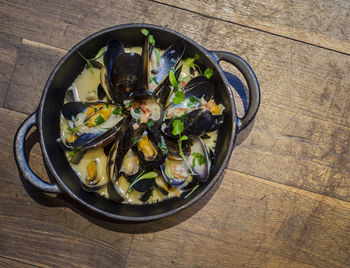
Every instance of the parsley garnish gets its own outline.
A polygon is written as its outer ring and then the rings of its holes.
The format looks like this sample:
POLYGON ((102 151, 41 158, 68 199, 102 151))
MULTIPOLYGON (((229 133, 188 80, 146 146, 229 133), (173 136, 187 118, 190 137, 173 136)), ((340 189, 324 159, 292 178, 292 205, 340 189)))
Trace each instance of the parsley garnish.
POLYGON ((148 36, 149 43, 153 46, 155 45, 155 41, 153 35, 149 34, 149 31, 146 29, 141 29, 141 33, 147 37, 148 36))
POLYGON ((149 35, 149 39, 148 39, 150 44, 153 46, 155 45, 155 41, 153 35, 149 35))
POLYGON ((175 136, 180 135, 181 135, 181 134, 184 130, 184 123, 181 119, 177 119, 172 122, 173 126, 172 134, 175 136))
POLYGON ((175 104, 178 104, 184 101, 185 100, 185 96, 183 92, 179 90, 175 92, 175 95, 173 99, 172 98, 172 102, 175 104))
POLYGON ((207 68, 204 73, 204 76, 208 77, 206 78, 209 79, 212 77, 213 73, 213 69, 209 68, 207 68))
POLYGON ((122 113, 122 109, 119 107, 115 107, 117 108, 113 109, 112 114, 115 115, 121 115, 122 113))
POLYGON ((152 120, 150 120, 147 122, 147 126, 150 127, 153 125, 155 121, 151 119, 152 120))
POLYGON ((76 52, 86 61, 89 68, 92 73, 94 72, 94 68, 92 64, 89 59, 85 58, 79 51, 76 52))
POLYGON ((134 108, 134 113, 139 114, 140 114, 140 108, 136 108, 135 110, 134 108))
POLYGON ((141 33, 146 36, 148 36, 149 32, 148 30, 143 28, 142 30, 141 28, 141 33))
POLYGON ((172 70, 170 70, 169 75, 169 80, 172 86, 177 89, 178 87, 178 83, 175 77, 174 71, 172 70))
POLYGON ((168 149, 166 144, 164 140, 161 141, 161 142, 157 144, 157 147, 162 151, 164 155, 168 153, 168 149))
POLYGON ((157 77, 152 77, 154 78, 150 78, 150 82, 152 82, 152 81, 157 85, 159 85, 159 83, 156 78, 157 77))
POLYGON ((196 159, 199 165, 200 166, 201 166, 206 163, 206 159, 205 156, 198 152, 195 152, 191 154, 193 157, 193 167, 195 167, 195 165, 196 159))
POLYGON ((80 150, 74 149, 76 150, 71 151, 68 155, 69 160, 70 159, 80 150))
POLYGON ((186 198, 190 196, 199 186, 199 184, 198 184, 183 198, 186 198))
POLYGON ((139 176, 129 185, 128 190, 129 194, 132 190, 132 187, 138 182, 145 179, 152 179, 158 176, 158 174, 157 173, 152 171, 153 172, 149 172, 145 174, 142 173, 144 173, 144 169, 139 176))
POLYGON ((157 59, 158 64, 161 60, 160 52, 158 48, 154 48, 154 49, 157 59))
POLYGON ((188 137, 185 135, 182 136, 181 134, 184 130, 184 120, 185 116, 182 116, 178 119, 176 119, 172 121, 173 127, 172 134, 179 137, 178 141, 179 153, 181 157, 185 162, 188 168, 191 172, 193 174, 191 167, 186 159, 182 149, 182 141, 188 140, 188 137))
POLYGON ((137 139, 134 137, 132 137, 130 138, 133 144, 137 142, 137 139))
POLYGON ((195 97, 196 96, 192 96, 188 99, 191 101, 187 103, 187 107, 192 108, 196 108, 200 101, 201 100, 195 97))
POLYGON ((106 46, 105 46, 101 48, 98 52, 94 58, 89 59, 89 61, 92 61, 97 59, 101 57, 104 53, 106 49, 106 46))
POLYGON ((98 115, 98 116, 95 120, 96 125, 103 124, 101 123, 105 122, 105 119, 100 115, 98 115))
POLYGON ((194 61, 199 59, 199 55, 197 54, 196 53, 194 58, 188 58, 184 61, 183 66, 186 67, 186 66, 192 68, 190 67, 195 68, 196 68, 203 77, 203 73, 200 68, 194 61))

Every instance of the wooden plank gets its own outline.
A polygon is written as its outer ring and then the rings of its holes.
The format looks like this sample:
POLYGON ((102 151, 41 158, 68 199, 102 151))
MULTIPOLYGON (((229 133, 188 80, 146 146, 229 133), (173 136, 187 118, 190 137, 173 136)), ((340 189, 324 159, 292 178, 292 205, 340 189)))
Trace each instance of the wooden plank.
POLYGON ((0 256, 37 266, 56 267, 119 267, 125 264, 132 237, 128 232, 132 232, 134 225, 113 224, 98 220, 81 212, 70 206, 59 197, 51 197, 38 192, 31 188, 4 182, 1 179, 0 184, 2 191, 0 197, 7 202, 1 202, 0 207, 0 256))
POLYGON ((14 260, 6 258, 0 256, 0 266, 4 268, 9 267, 14 268, 31 267, 31 268, 35 267, 39 267, 40 266, 36 266, 29 264, 14 260))
POLYGON ((350 129, 319 120, 270 107, 262 105, 252 127, 239 134, 228 167, 233 170, 304 189, 345 200, 350 201, 350 183, 348 179, 350 175, 350 156, 349 152, 350 136, 350 129))
POLYGON ((5 104, 5 107, 15 110, 30 113, 34 112, 38 105, 46 82, 51 72, 59 60, 65 53, 67 51, 24 39, 19 50, 18 60, 14 72, 13 78, 7 97, 5 104))
POLYGON ((350 243, 348 238, 350 234, 350 203, 340 201, 256 178, 235 172, 227 170, 221 184, 210 192, 209 197, 205 197, 191 207, 175 215, 162 220, 138 225, 132 244, 127 262, 127 267, 167 267, 171 266, 183 267, 184 263, 188 267, 329 267, 348 267, 350 263, 350 243))
POLYGON ((17 54, 18 48, 21 41, 18 37, 8 34, 0 32, 0 106, 3 106, 10 83, 15 65, 17 54))
POLYGON ((55 44, 59 47, 64 48, 65 31, 68 26, 68 24, 57 19, 58 13, 62 10, 61 5, 64 3, 53 1, 35 1, 29 2, 18 0, 20 1, 1 1, 0 6, 0 12, 1 18, 0 31, 21 37, 41 42, 47 44, 55 44))
POLYGON ((216 1, 210 0, 206 1, 196 0, 157 0, 154 2, 160 2, 178 8, 192 11, 224 20, 294 39, 346 53, 350 54, 350 31, 348 26, 350 23, 350 3, 347 1, 326 0, 316 1, 272 1, 266 0, 234 1, 224 0, 216 1))

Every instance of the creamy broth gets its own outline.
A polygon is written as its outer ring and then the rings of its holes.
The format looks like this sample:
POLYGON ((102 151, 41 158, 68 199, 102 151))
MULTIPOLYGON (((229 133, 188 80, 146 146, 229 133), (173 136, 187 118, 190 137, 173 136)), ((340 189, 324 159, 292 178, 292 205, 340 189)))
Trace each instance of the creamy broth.
MULTIPOLYGON (((159 188, 154 187, 148 200, 145 202, 140 201, 140 199, 144 193, 139 192, 134 189, 130 190, 130 184, 123 175, 115 182, 116 185, 119 190, 118 194, 122 196, 124 200, 123 203, 136 204, 136 205, 156 203, 174 197, 180 197, 185 191, 182 189, 176 187, 172 187, 167 183, 158 168, 156 170, 159 175, 155 178, 157 185, 159 185, 169 193, 166 196, 159 188)), ((81 159, 77 164, 69 163, 83 184, 88 176, 88 166, 91 161, 95 161, 100 187, 95 192, 104 197, 109 198, 107 184, 109 181, 109 177, 107 174, 107 157, 103 147, 87 150, 81 159)), ((98 99, 97 90, 100 83, 100 74, 101 70, 97 68, 93 68, 93 71, 86 67, 77 77, 72 84, 70 88, 74 90, 76 101, 89 101, 98 99)), ((217 138, 217 131, 216 131, 206 133, 207 137, 204 141, 207 147, 214 151, 217 138)), ((62 115, 61 118, 61 139, 72 138, 67 121, 62 115)), ((127 52, 133 52, 138 54, 142 53, 142 47, 132 47, 124 49, 127 52)), ((188 77, 190 74, 189 69, 185 69, 180 73, 180 77, 188 77)), ((65 151, 68 162, 71 158, 72 151, 65 151)), ((194 176, 190 175, 186 181, 186 185, 190 184, 194 176)), ((103 56, 96 60, 103 64, 103 56)), ((221 104, 220 104, 221 114, 224 108, 221 104)), ((65 103, 70 101, 66 96, 65 103)), ((154 57, 154 53, 150 56, 154 57)))

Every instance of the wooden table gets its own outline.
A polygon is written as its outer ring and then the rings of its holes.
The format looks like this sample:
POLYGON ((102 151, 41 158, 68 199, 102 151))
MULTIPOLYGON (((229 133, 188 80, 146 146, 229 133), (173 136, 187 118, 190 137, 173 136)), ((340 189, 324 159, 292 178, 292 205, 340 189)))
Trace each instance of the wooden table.
MULTIPOLYGON (((257 267, 350 267, 350 2, 346 0, 292 1, 167 0, 87 1, 1 0, 0 8, 0 146, 0 267, 257 267), (13 141, 16 130, 26 117, 36 109, 46 80, 59 59, 75 44, 92 33, 110 26, 133 22, 144 22, 167 26, 191 38, 208 49, 230 51, 244 57, 255 71, 261 85, 262 100, 259 112, 251 126, 239 134, 234 151, 223 177, 206 196, 189 208, 173 216, 148 223, 128 224, 107 222, 86 214, 60 196, 44 194, 22 181, 13 156, 13 141)), ((41 155, 38 132, 30 131, 26 147, 32 169, 42 178, 48 178, 41 155)), ((235 71, 228 65, 222 65, 230 71, 235 71)))

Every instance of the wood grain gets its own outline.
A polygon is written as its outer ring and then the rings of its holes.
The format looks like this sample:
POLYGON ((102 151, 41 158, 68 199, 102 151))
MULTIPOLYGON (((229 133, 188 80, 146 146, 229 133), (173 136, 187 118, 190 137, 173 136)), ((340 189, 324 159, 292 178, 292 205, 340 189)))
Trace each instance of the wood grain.
POLYGON ((304 1, 300 0, 294 1, 283 1, 255 0, 243 1, 221 0, 217 1, 211 0, 204 1, 200 0, 155 0, 178 8, 188 10, 203 14, 227 21, 279 35, 339 51, 345 53, 350 54, 350 31, 348 26, 350 23, 350 3, 347 1, 328 0, 312 1, 304 1))
POLYGON ((65 53, 66 51, 24 39, 22 42, 19 52, 19 58, 13 75, 13 79, 8 93, 6 101, 4 106, 11 109, 23 112, 30 113, 34 112, 38 105, 46 82, 51 72, 60 59, 65 53))
MULTIPOLYGON (((0 195, 2 200, 7 200, 0 203, 0 257, 16 260, 24 263, 28 263, 42 267, 109 267, 122 266, 126 261, 127 255, 132 237, 131 235, 114 231, 118 229, 118 224, 114 225, 112 230, 108 230, 90 222, 91 217, 84 218, 78 215, 70 209, 66 207, 60 207, 65 204, 59 199, 44 197, 38 193, 31 191, 29 196, 22 185, 17 185, 0 181, 2 191, 0 195), (32 199, 33 194, 36 200, 32 199), (44 206, 40 202, 46 203, 44 206)), ((120 226, 120 230, 125 230, 125 226, 120 226)))
POLYGON ((157 222, 142 224, 136 227, 143 234, 135 234, 126 267, 168 267, 172 266, 181 267, 186 263, 197 267, 346 267, 350 266, 350 243, 348 239, 350 232, 350 203, 336 200, 290 187, 269 182, 232 171, 227 171, 218 189, 208 203, 189 219, 183 222, 175 215, 157 222), (143 233, 171 220, 179 223, 175 227, 161 231, 149 233, 143 233))
POLYGON ((279 109, 262 105, 256 117, 253 127, 239 134, 228 168, 259 177, 326 195, 350 201, 350 183, 348 179, 350 175, 350 157, 349 153, 350 129, 305 116, 299 115, 279 109))
POLYGON ((34 267, 39 267, 34 265, 33 265, 10 259, 2 257, 0 257, 0 266, 3 267, 11 267, 16 268, 27 267, 25 268, 29 267, 33 268, 34 267))
POLYGON ((20 43, 20 38, 12 35, 0 32, 0 107, 4 104, 7 93, 9 87, 16 61, 18 48, 20 43))
MULTIPOLYGON (((278 1, 194 1, 180 0, 142 1, 100 0, 89 2, 84 1, 2 0, 0 4, 0 119, 0 200, 0 267, 350 267, 350 261, 350 168, 350 76, 349 17, 349 3, 345 1, 278 1), (13 155, 13 138, 18 127, 28 115, 36 109, 44 86, 49 74, 60 58, 75 44, 90 34, 113 25, 132 22, 146 22, 165 26, 184 34, 210 50, 224 50, 238 54, 248 61, 258 76, 262 91, 262 102, 255 121, 238 135, 233 154, 223 176, 203 198, 188 208, 172 216, 148 223, 128 224, 107 222, 85 213, 68 199, 58 196, 41 193, 26 182, 17 169, 13 155)), ((39 145, 39 134, 34 128, 27 137, 26 150, 31 168, 42 178, 48 180, 39 145)), ((221 63, 226 70, 240 76, 230 64, 221 63)))

